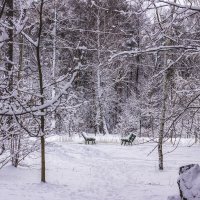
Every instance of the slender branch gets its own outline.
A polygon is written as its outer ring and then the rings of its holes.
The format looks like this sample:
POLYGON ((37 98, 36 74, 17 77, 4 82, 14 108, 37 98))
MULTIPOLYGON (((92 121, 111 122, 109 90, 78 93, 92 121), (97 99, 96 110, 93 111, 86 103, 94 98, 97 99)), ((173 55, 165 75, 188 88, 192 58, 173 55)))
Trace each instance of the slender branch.
POLYGON ((0 12, 0 20, 3 15, 6 3, 6 0, 4 0, 2 3, 2 8, 0 12))
POLYGON ((200 7, 194 6, 191 5, 193 4, 189 5, 183 5, 172 2, 167 1, 163 0, 158 1, 160 2, 171 5, 176 6, 176 7, 186 9, 200 12, 200 7))

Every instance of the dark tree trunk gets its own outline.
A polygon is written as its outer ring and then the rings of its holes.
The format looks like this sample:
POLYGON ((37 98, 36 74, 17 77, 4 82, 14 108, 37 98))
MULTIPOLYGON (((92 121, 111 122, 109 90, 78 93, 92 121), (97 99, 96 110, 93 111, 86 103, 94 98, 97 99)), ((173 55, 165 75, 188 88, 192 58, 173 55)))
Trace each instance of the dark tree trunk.
MULTIPOLYGON (((6 53, 8 58, 10 62, 7 62, 6 65, 6 69, 9 71, 11 71, 13 66, 12 61, 13 63, 13 29, 11 28, 8 29, 8 34, 9 40, 7 44, 7 51, 6 53)), ((13 0, 8 0, 6 1, 7 3, 7 9, 6 16, 8 20, 9 26, 12 27, 13 27, 13 0)), ((12 90, 12 86, 13 82, 12 77, 10 77, 9 84, 9 90, 12 90)))
MULTIPOLYGON (((40 44, 41 40, 42 31, 43 23, 43 18, 42 20, 43 14, 43 10, 44 2, 45 1, 41 0, 40 9, 39 15, 40 13, 39 19, 39 23, 38 40, 38 44, 36 48, 37 63, 38 67, 39 86, 40 90, 40 96, 41 94, 40 102, 42 106, 44 104, 44 100, 43 93, 44 95, 43 82, 43 76, 41 60, 40 44)), ((42 182, 46 182, 45 171, 45 136, 44 138, 45 132, 45 119, 43 115, 40 117, 41 135, 42 133, 41 138, 41 180, 42 182)), ((44 109, 41 109, 42 114, 44 111, 44 109)))
MULTIPOLYGON (((12 27, 7 30, 8 36, 8 41, 6 47, 6 55, 8 59, 8 60, 5 65, 7 71, 4 73, 6 73, 7 81, 7 87, 9 92, 12 93, 13 89, 13 72, 12 74, 13 66, 13 0, 7 0, 5 5, 3 6, 6 6, 6 18, 10 27, 12 27)), ((13 128, 11 128, 9 130, 9 135, 11 135, 10 146, 10 152, 12 159, 11 158, 12 164, 13 166, 17 167, 18 163, 18 161, 16 158, 16 140, 17 140, 15 135, 13 135, 12 130, 13 132, 13 128)), ((13 122, 13 117, 11 116, 10 115, 7 119, 7 125, 11 127, 11 126, 13 122)), ((10 98, 10 103, 12 102, 12 98, 10 98)))

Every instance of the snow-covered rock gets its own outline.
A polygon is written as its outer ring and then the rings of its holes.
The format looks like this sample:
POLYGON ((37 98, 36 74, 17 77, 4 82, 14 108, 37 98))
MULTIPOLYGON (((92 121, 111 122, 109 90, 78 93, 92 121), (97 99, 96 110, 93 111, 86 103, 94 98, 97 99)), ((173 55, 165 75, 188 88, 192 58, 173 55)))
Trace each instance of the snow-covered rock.
POLYGON ((190 169, 182 168, 183 170, 179 177, 178 182, 181 197, 186 200, 199 200, 200 198, 200 167, 197 163, 196 165, 190 165, 192 166, 188 168, 190 169))
POLYGON ((177 182, 179 187, 180 195, 181 196, 169 196, 167 200, 200 200, 200 166, 197 164, 192 164, 188 165, 180 167, 179 172, 179 177, 177 182))
POLYGON ((167 200, 181 200, 180 196, 169 196, 167 200))

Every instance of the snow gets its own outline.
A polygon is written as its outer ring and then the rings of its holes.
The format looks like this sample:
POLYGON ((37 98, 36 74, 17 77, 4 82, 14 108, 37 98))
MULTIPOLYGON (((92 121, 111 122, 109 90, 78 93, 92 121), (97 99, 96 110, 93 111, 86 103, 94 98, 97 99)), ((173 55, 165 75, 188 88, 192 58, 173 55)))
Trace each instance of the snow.
POLYGON ((199 6, 195 6, 196 2, 193 2, 193 5, 190 1, 188 2, 187 1, 183 3, 188 3, 187 4, 188 5, 184 4, 185 5, 175 3, 173 2, 163 0, 159 0, 160 2, 172 5, 174 5, 180 8, 192 10, 196 11, 200 11, 200 7, 199 6))
MULTIPOLYGON (((85 145, 82 137, 77 140, 64 142, 57 137, 49 138, 46 152, 47 166, 47 184, 40 183, 40 153, 36 152, 28 157, 18 169, 8 166, 0 170, 0 200, 60 200, 64 199, 73 200, 153 200, 167 200, 167 197, 174 194, 179 194, 177 182, 179 167, 185 165, 193 163, 199 163, 200 159, 199 155, 200 149, 198 145, 188 147, 183 143, 173 152, 165 155, 165 170, 162 172, 158 170, 157 150, 148 156, 147 155, 154 147, 155 143, 146 143, 139 146, 137 140, 133 146, 121 146, 117 139, 106 143, 100 142, 95 145, 85 145)), ((174 147, 170 144, 166 144, 164 147, 165 152, 172 150, 174 147)))
POLYGON ((193 166, 193 167, 182 174, 181 174, 179 178, 181 190, 183 191, 183 194, 185 198, 193 200, 194 199, 200 199, 200 168, 198 164, 196 165, 193 166))
MULTIPOLYGON (((40 110, 46 109, 52 106, 60 99, 63 94, 67 94, 66 93, 69 88, 71 88, 73 82, 77 74, 77 71, 74 71, 71 76, 70 80, 67 82, 65 84, 62 88, 62 89, 59 94, 50 100, 46 101, 43 105, 37 106, 33 106, 32 108, 28 108, 30 107, 24 109, 24 107, 16 108, 15 110, 8 108, 2 108, 2 110, 0 106, 0 115, 5 115, 9 116, 10 114, 12 117, 14 112, 15 116, 19 115, 23 115, 29 113, 33 113, 38 112, 38 114, 41 114, 40 110)), ((75 70, 78 70, 81 66, 80 62, 79 64, 78 62, 78 66, 75 67, 75 70)))

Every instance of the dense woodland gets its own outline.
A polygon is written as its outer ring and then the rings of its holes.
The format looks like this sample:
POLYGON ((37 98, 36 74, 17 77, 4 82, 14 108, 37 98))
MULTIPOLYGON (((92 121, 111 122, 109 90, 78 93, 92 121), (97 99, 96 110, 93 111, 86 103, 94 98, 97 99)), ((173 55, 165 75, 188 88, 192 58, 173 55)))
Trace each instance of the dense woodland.
POLYGON ((131 132, 137 133, 137 137, 148 137, 150 142, 155 142, 159 153, 159 169, 163 170, 163 159, 162 146, 165 141, 173 138, 192 137, 198 142, 200 125, 200 72, 199 68, 200 60, 200 1, 156 0, 51 0, 0 0, 0 155, 0 168, 10 162, 15 166, 31 152, 41 147, 42 167, 41 181, 45 182, 45 138, 54 134, 63 134, 71 136, 83 132, 99 134, 119 134, 124 135, 131 132))

